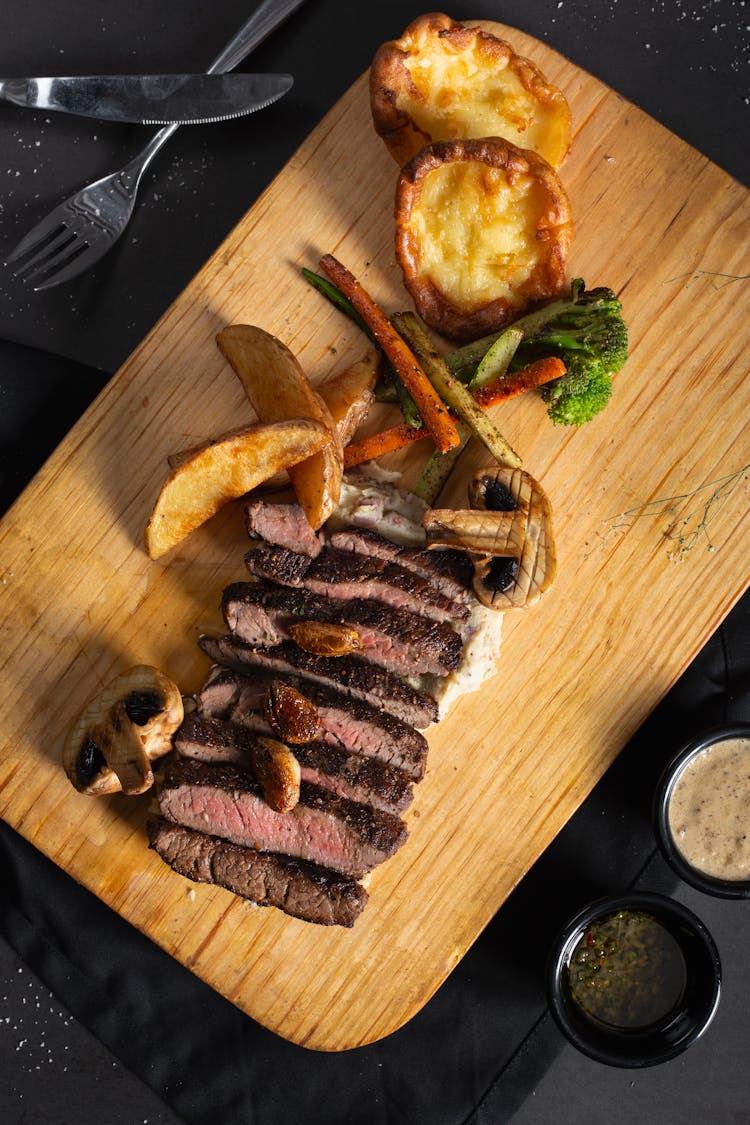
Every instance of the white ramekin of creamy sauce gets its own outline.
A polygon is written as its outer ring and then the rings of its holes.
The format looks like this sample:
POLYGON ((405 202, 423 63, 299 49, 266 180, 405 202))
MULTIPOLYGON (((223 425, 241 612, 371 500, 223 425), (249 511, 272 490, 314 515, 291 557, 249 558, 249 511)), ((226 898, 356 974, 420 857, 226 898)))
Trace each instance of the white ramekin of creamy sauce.
POLYGON ((685 881, 708 893, 733 898, 750 897, 750 725, 734 725, 713 729, 684 747, 672 760, 662 776, 656 793, 655 816, 656 830, 663 852, 672 866, 685 881))

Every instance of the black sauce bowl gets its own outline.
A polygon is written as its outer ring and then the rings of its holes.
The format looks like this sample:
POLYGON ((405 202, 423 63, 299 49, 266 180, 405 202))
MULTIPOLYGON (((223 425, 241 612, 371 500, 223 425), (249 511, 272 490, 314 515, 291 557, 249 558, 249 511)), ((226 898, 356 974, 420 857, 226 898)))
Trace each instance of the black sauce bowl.
POLYGON ((657 894, 633 892, 601 899, 585 907, 562 930, 553 947, 548 966, 547 987, 550 1010, 561 1031, 574 1046, 593 1059, 612 1066, 631 1068, 651 1066, 674 1058, 699 1038, 710 1024, 718 1006, 721 984, 721 964, 714 941, 704 925, 693 913, 676 901, 657 894), (680 948, 686 967, 686 983, 682 998, 673 1011, 660 1022, 643 1029, 621 1029, 609 1027, 590 1017, 572 996, 568 981, 568 964, 575 948, 586 929, 595 921, 619 910, 642 912, 651 916, 668 930, 680 948))
POLYGON ((750 739, 750 724, 732 724, 710 728, 682 747, 665 768, 656 787, 653 812, 654 831, 662 854, 675 872, 683 881, 704 893, 719 897, 739 899, 750 897, 750 880, 725 880, 707 875, 690 864, 677 848, 670 831, 668 817, 670 800, 675 786, 684 768, 700 752, 717 743, 730 739, 750 739))

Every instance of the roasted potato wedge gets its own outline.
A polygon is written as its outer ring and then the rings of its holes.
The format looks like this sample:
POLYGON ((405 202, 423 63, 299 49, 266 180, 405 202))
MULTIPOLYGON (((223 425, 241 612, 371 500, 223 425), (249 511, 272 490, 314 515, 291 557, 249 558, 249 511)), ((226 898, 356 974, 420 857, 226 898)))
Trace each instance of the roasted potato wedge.
POLYGON ((147 552, 152 559, 160 557, 213 515, 226 503, 247 493, 279 471, 304 461, 330 445, 330 430, 323 422, 306 418, 249 426, 222 440, 208 444, 177 465, 163 486, 146 528, 145 543, 147 552))
POLYGON ((228 326, 217 335, 217 345, 241 381, 252 407, 262 422, 271 423, 294 418, 309 418, 327 427, 329 441, 311 456, 289 468, 289 476, 298 500, 315 531, 323 524, 338 503, 343 469, 343 448, 329 410, 320 396, 316 393, 296 357, 281 341, 259 327, 241 324, 228 326))
POLYGON ((329 410, 343 447, 347 445, 366 416, 372 402, 374 389, 378 376, 379 358, 374 349, 370 349, 364 356, 347 367, 335 372, 318 385, 317 391, 329 410))
POLYGON ((407 27, 400 39, 383 44, 375 55, 370 72, 370 100, 374 126, 400 167, 413 157, 427 144, 435 141, 499 136, 518 146, 536 152, 557 169, 570 148, 571 116, 565 96, 548 82, 533 63, 515 53, 509 44, 482 27, 461 25, 442 13, 422 15, 407 27))
POLYGON ((427 146, 400 171, 396 196, 396 252, 406 286, 422 319, 440 334, 459 340, 471 340, 499 329, 536 302, 557 296, 565 284, 568 252, 573 236, 573 220, 567 195, 555 171, 537 155, 496 137, 477 140, 438 142, 427 146))

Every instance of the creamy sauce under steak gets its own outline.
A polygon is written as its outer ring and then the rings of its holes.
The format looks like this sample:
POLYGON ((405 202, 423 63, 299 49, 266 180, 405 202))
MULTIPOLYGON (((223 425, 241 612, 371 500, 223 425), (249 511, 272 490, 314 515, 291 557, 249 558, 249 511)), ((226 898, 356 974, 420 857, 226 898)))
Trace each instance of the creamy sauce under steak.
POLYGON ((693 756, 682 769, 673 788, 669 802, 668 817, 669 829, 678 851, 691 866, 710 877, 733 881, 750 879, 750 738, 734 738, 716 742, 693 756))

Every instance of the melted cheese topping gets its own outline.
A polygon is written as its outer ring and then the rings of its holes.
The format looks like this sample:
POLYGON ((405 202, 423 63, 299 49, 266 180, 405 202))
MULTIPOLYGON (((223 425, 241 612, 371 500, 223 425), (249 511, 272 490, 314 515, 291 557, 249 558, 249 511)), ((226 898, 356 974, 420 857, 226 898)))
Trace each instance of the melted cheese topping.
POLYGON ((418 93, 418 98, 403 90, 397 98, 397 107, 407 114, 433 141, 500 136, 522 148, 532 149, 556 167, 562 162, 569 145, 569 111, 564 96, 552 87, 543 85, 544 101, 527 89, 508 61, 489 56, 477 49, 458 51, 450 44, 431 37, 427 42, 413 44, 413 52, 403 60, 418 93))
POLYGON ((540 256, 540 245, 537 239, 537 223, 543 208, 540 185, 532 176, 517 176, 511 184, 505 172, 480 162, 458 161, 433 170, 425 178, 420 203, 412 212, 410 224, 420 251, 419 273, 427 278, 455 304, 467 311, 472 311, 494 300, 505 298, 514 306, 519 287, 534 271, 540 256))

